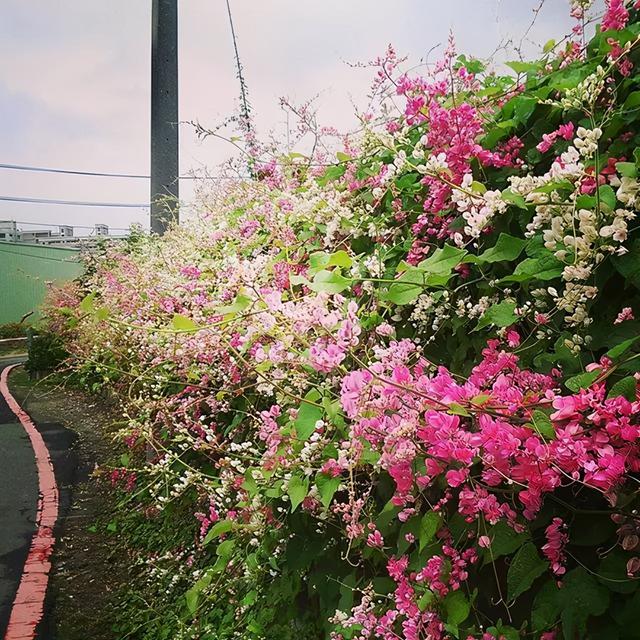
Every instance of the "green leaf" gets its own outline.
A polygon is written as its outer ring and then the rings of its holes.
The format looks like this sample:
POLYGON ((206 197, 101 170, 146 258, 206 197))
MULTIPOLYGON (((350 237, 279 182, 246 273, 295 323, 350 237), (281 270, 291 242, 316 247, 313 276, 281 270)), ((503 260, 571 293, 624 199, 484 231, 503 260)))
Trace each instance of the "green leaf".
POLYGON ((403 175, 396 179, 395 183, 397 188, 401 190, 407 190, 415 185, 419 187, 419 183, 421 176, 417 172, 413 172, 403 175))
POLYGON ((538 70, 538 65, 533 63, 529 63, 520 61, 512 61, 504 63, 509 67, 517 73, 525 73, 534 72, 538 70))
POLYGON ((626 340, 620 343, 607 351, 606 356, 613 360, 617 359, 626 353, 640 338, 640 335, 626 340))
POLYGON ((198 602, 200 594, 200 591, 192 588, 185 593, 185 596, 188 612, 193 615, 196 611, 198 607, 198 602))
POLYGON ((429 590, 427 590, 420 598, 418 601, 418 606, 420 611, 424 611, 432 604, 435 599, 434 593, 429 590))
POLYGON ((609 553, 602 560, 598 567, 597 572, 598 580, 608 589, 617 593, 627 594, 636 591, 639 585, 637 579, 629 578, 627 574, 626 564, 628 559, 623 551, 619 549, 609 553))
POLYGON ((405 554, 411 543, 407 539, 407 535, 412 534, 414 538, 418 538, 420 532, 421 520, 418 516, 414 516, 406 521, 401 527, 399 533, 397 541, 397 549, 396 554, 400 556, 405 554))
POLYGON ((207 588, 210 584, 212 579, 212 575, 210 571, 207 571, 202 577, 198 579, 194 585, 185 593, 185 597, 187 608, 190 614, 194 614, 198 607, 199 599, 201 592, 207 588))
POLYGON ((630 252, 622 256, 612 256, 610 259, 617 271, 626 279, 637 288, 640 287, 640 239, 636 239, 630 246, 627 246, 630 252))
POLYGON ((252 299, 247 296, 240 294, 238 294, 236 298, 232 304, 218 307, 215 308, 214 311, 217 315, 227 316, 231 314, 236 314, 241 312, 245 310, 252 303, 252 299))
POLYGON ((547 439, 554 439, 556 434, 553 424, 548 415, 542 411, 537 409, 532 412, 532 419, 533 425, 536 431, 547 439))
POLYGON ((455 247, 446 244, 441 248, 436 249, 433 254, 426 259, 420 262, 418 266, 421 270, 428 274, 439 275, 448 275, 457 265, 461 263, 468 251, 455 247))
POLYGON ((301 404, 294 425, 299 439, 306 441, 314 432, 316 428, 316 423, 321 420, 324 414, 324 408, 316 403, 321 399, 321 395, 316 389, 312 389, 305 395, 304 400, 301 404))
POLYGON ((595 208, 597 204, 597 200, 595 196, 588 195, 584 194, 580 194, 576 199, 576 209, 588 209, 590 210, 595 208))
POLYGON ((555 580, 553 578, 544 583, 536 595, 533 604, 531 618, 532 629, 539 632, 548 630, 556 624, 559 618, 561 610, 560 597, 560 592, 555 580))
POLYGON ((400 510, 390 499, 379 514, 375 522, 377 527, 384 536, 387 532, 400 510))
POLYGON ((640 91, 634 91, 629 94, 626 99, 623 106, 624 110, 630 110, 637 109, 640 105, 640 91))
POLYGON ((354 593, 357 583, 357 577, 354 571, 352 573, 346 576, 341 580, 340 591, 340 599, 338 602, 338 608, 343 611, 347 611, 352 608, 354 600, 354 593))
POLYGON ((338 161, 342 163, 347 162, 351 160, 351 157, 347 154, 343 152, 338 151, 336 154, 338 161))
POLYGON ((617 171, 621 176, 631 178, 637 178, 637 168, 635 163, 629 162, 617 162, 615 166, 617 171))
POLYGON ((427 544, 429 544, 435 535, 439 528, 441 523, 441 516, 437 513, 433 511, 428 511, 422 518, 420 522, 420 527, 418 536, 419 542, 419 550, 422 551, 427 544))
POLYGON ((605 612, 609 603, 609 591, 597 582, 595 578, 581 566, 569 572, 564 578, 562 588, 559 595, 562 611, 561 615, 563 634, 565 638, 583 637, 587 627, 587 621, 590 616, 599 616, 605 612))
POLYGON ((520 631, 512 627, 502 625, 500 621, 497 626, 488 627, 486 632, 496 638, 500 638, 500 640, 521 640, 522 637, 520 631))
POLYGON ((448 406, 448 413, 461 416, 468 417, 471 415, 464 407, 464 406, 459 403, 455 402, 451 402, 448 406))
POLYGON ((602 373, 602 369, 599 368, 592 371, 579 374, 570 378, 565 381, 565 386, 576 394, 581 389, 588 389, 593 383, 602 373))
POLYGON ((484 560, 484 564, 491 562, 502 556, 511 554, 521 547, 526 542, 530 539, 528 532, 518 533, 504 521, 500 521, 488 529, 487 534, 491 541, 490 548, 482 550, 484 560))
POLYGON ((536 257, 527 258, 518 264, 515 269, 513 275, 502 278, 500 283, 517 282, 527 282, 533 280, 545 281, 557 278, 562 274, 563 266, 550 251, 545 250, 540 252, 536 257))
POLYGON ((230 557, 236 544, 235 540, 231 539, 227 539, 219 544, 216 549, 216 553, 219 557, 226 558, 230 557))
POLYGON ((171 323, 171 327, 175 330, 180 332, 184 331, 189 332, 198 330, 198 325, 190 318, 184 315, 180 314, 174 314, 171 323))
POLYGON ((558 180, 556 181, 550 182, 543 185, 534 189, 534 193, 539 193, 548 194, 557 191, 564 190, 572 192, 575 187, 571 181, 567 180, 558 180))
POLYGON ((346 171, 346 167, 343 163, 342 165, 332 166, 327 169, 322 177, 318 179, 319 184, 323 186, 342 177, 346 171))
POLYGON ((522 96, 514 99, 514 116, 516 120, 522 124, 526 123, 535 109, 538 103, 537 97, 522 96))
POLYGON ((353 259, 349 256, 347 252, 343 250, 338 250, 329 256, 327 266, 335 266, 343 268, 350 268, 353 263, 353 259))
POLYGON ((92 313, 94 309, 94 305, 96 296, 95 292, 89 294, 83 298, 79 305, 80 310, 85 313, 92 313))
POLYGON ((502 193, 502 200, 519 208, 524 210, 528 210, 527 206, 526 201, 522 195, 513 192, 509 189, 505 189, 502 193))
POLYGON ((399 306, 408 304, 415 301, 419 297, 423 290, 425 281, 425 273, 417 267, 410 267, 391 285, 388 290, 382 297, 386 301, 391 302, 399 306))
POLYGON ((295 511, 308 494, 309 478, 303 478, 295 474, 289 481, 287 489, 287 494, 289 495, 291 503, 291 512, 295 511))
POLYGON ((321 269, 327 266, 329 259, 329 254, 323 251, 311 253, 308 260, 309 264, 309 269, 313 272, 321 269))
POLYGON ((341 477, 331 477, 319 472, 316 476, 315 481, 320 496, 321 502, 325 508, 328 508, 341 482, 341 477))
POLYGON ((609 185, 603 185, 598 188, 598 194, 600 201, 606 205, 610 211, 615 210, 616 206, 616 195, 611 186, 609 185))
POLYGON ((471 608, 471 606, 465 595, 460 591, 454 591, 447 595, 443 602, 446 613, 446 618, 447 624, 457 626, 466 620, 469 615, 471 608))
POLYGON ((518 551, 514 557, 509 567, 507 575, 507 588, 508 598, 511 602, 531 587, 536 578, 543 574, 548 569, 548 562, 540 558, 536 546, 530 542, 526 542, 518 551))
POLYGON ((218 537, 227 533, 233 529, 234 523, 230 520, 223 520, 214 524, 212 528, 208 532, 203 541, 203 545, 209 544, 214 538, 218 537))
POLYGON ((110 313, 109 309, 107 307, 103 306, 97 309, 95 313, 96 319, 100 321, 104 321, 105 320, 109 317, 110 313))
POLYGON ((627 376, 616 382, 609 391, 607 398, 612 398, 622 396, 631 402, 635 401, 636 395, 636 386, 637 384, 636 379, 632 376, 627 376))
POLYGON ((500 327, 507 327, 517 322, 518 318, 515 314, 516 302, 504 301, 496 305, 490 306, 480 319, 476 327, 473 331, 477 331, 491 324, 500 327))
POLYGON ((309 286, 310 289, 317 292, 340 293, 351 286, 352 280, 343 276, 342 276, 339 269, 335 269, 331 271, 325 270, 319 271, 314 277, 313 281, 309 286))
POLYGON ((519 256, 527 242, 525 239, 515 237, 505 233, 501 233, 498 238, 495 245, 488 249, 478 256, 478 259, 487 263, 492 263, 502 261, 510 261, 515 260, 519 256))

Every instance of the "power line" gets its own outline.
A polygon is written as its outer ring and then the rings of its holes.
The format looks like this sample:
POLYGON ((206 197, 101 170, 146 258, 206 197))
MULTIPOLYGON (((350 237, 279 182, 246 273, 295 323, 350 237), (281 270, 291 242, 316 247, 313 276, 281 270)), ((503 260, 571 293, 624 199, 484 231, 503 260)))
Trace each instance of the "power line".
POLYGON ((97 172, 73 170, 28 166, 0 163, 0 168, 14 170, 53 173, 105 177, 128 178, 145 179, 149 179, 148 175, 131 174, 121 173, 115 173, 97 172))
MULTIPOLYGON (((105 172, 83 171, 78 170, 20 165, 4 163, 0 163, 0 169, 62 174, 77 175, 96 177, 131 178, 134 179, 150 179, 150 175, 105 172)), ((232 180, 239 179, 232 176, 207 176, 183 175, 178 178, 182 180, 232 180)))
POLYGON ((0 201, 21 202, 28 203, 45 204, 68 205, 76 206, 99 207, 132 208, 149 208, 149 204, 125 203, 110 203, 98 202, 80 201, 64 200, 10 196, 0 196, 0 201))

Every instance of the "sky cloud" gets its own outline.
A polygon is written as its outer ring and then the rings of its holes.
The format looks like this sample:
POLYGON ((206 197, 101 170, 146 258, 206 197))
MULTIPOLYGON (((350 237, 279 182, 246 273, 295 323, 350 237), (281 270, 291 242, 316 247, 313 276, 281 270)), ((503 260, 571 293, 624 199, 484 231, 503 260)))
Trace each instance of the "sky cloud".
MULTIPOLYGON (((0 9, 0 162, 107 172, 149 173, 150 0, 57 0, 4 0, 0 9)), ((322 122, 345 130, 354 124, 352 102, 362 105, 371 79, 369 71, 350 68, 345 62, 365 61, 381 54, 389 43, 416 62, 435 45, 446 42, 450 28, 454 32, 459 50, 483 57, 489 56, 501 41, 519 40, 531 22, 538 0, 400 0, 389 2, 375 0, 231 0, 241 54, 259 132, 285 132, 284 116, 277 101, 281 95, 300 102, 319 93, 318 106, 322 122)), ((214 126, 236 110, 238 91, 225 0, 190 0, 180 3, 180 119, 197 121, 214 126)), ((0 170, 0 195, 40 197, 73 200, 147 202, 148 182, 139 180, 75 177, 0 170)), ((105 222, 116 228, 147 220, 145 210, 94 209, 0 202, 0 219, 83 225, 105 222)), ((523 47, 530 54, 547 39, 564 35, 570 28, 567 0, 547 0, 523 47)), ((219 164, 231 151, 222 141, 198 141, 189 127, 181 127, 181 172, 219 164)), ((188 199, 192 191, 186 182, 181 195, 188 199)))

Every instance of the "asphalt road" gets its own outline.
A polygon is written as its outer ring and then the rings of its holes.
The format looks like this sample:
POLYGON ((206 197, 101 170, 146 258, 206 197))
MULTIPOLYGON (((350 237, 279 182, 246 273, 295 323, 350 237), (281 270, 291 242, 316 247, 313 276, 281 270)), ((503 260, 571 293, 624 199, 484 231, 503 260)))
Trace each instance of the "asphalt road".
MULTIPOLYGON (((19 584, 23 566, 35 531, 36 510, 39 494, 37 470, 34 454, 29 437, 0 394, 0 638, 4 638, 13 601, 19 584)), ((57 483, 60 490, 60 517, 68 510, 71 490, 75 477, 77 462, 72 446, 76 435, 59 424, 36 422, 36 426, 42 435, 51 456, 57 483)), ((52 602, 48 593, 43 620, 38 627, 37 640, 52 640, 51 622, 49 614, 52 602)), ((0 371, 12 362, 8 360, 0 360, 0 371)))
MULTIPOLYGON (((27 556, 32 536, 35 530, 35 520, 38 495, 38 480, 34 456, 30 441, 21 425, 0 394, 0 637, 4 637, 12 603, 18 586, 24 562, 27 556)), ((3 361, 0 371, 10 362, 3 361)))

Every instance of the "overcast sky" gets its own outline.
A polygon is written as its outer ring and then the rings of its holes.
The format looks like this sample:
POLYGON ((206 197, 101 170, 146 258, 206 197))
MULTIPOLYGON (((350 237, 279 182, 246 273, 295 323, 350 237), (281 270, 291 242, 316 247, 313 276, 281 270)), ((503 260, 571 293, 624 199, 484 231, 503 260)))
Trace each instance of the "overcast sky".
MULTIPOLYGON (((0 5, 0 163, 91 171, 149 174, 150 31, 151 0, 1 0, 0 5)), ((504 40, 519 41, 532 19, 537 0, 231 0, 241 56, 259 133, 286 130, 277 98, 285 95, 299 102, 320 93, 319 110, 322 123, 346 130, 354 125, 352 102, 364 105, 372 71, 350 68, 345 62, 367 61, 383 53, 388 43, 417 62, 436 44, 444 43, 452 28, 460 51, 485 58, 504 40)), ((215 126, 237 109, 238 88, 225 0, 181 0, 180 4, 180 118, 215 126)), ((147 181, 31 173, 0 169, 0 196, 143 203, 149 198, 147 181)), ((0 202, 0 219, 90 226, 99 221, 114 227, 126 227, 132 222, 147 223, 147 210, 90 208, 53 205, 0 202)), ((204 166, 214 167, 232 152, 223 141, 198 142, 188 126, 181 128, 181 173, 204 166)), ((546 0, 526 45, 532 55, 536 45, 569 32, 568 0, 546 0)), ((183 182, 181 196, 188 201, 191 187, 183 182)))

